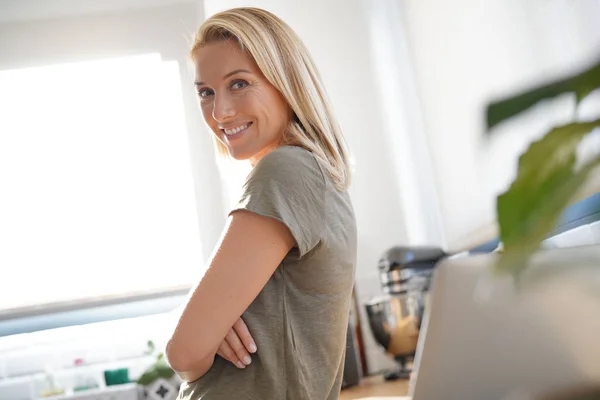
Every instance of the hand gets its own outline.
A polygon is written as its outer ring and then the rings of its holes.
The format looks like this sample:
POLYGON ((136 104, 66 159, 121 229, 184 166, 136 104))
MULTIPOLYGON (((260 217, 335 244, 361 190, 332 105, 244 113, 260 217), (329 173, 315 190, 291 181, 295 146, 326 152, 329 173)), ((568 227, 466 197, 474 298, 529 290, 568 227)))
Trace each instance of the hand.
POLYGON ((257 350, 256 345, 244 321, 240 318, 230 330, 218 348, 217 354, 223 358, 231 362, 239 368, 243 369, 244 368, 251 363, 251 358, 250 353, 255 353, 257 350))

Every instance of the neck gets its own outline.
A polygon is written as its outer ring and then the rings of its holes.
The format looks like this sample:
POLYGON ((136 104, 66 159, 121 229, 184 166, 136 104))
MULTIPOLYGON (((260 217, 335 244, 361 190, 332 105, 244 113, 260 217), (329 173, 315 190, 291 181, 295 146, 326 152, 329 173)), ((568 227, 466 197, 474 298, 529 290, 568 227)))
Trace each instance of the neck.
POLYGON ((250 165, 251 165, 253 169, 256 165, 261 159, 272 151, 279 147, 280 145, 276 143, 267 146, 258 153, 252 157, 250 159, 250 165))

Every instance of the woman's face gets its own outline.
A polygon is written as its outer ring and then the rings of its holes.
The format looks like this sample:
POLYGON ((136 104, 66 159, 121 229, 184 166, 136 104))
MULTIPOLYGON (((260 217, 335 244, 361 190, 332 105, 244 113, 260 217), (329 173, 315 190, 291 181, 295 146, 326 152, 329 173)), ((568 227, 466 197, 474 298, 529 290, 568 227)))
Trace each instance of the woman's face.
POLYGON ((230 155, 237 160, 250 160, 253 165, 263 156, 278 146, 283 133, 291 119, 292 113, 287 103, 278 91, 267 81, 250 55, 240 49, 238 45, 229 41, 222 41, 205 46, 194 52, 195 70, 195 86, 204 118, 218 139, 228 150, 230 155))

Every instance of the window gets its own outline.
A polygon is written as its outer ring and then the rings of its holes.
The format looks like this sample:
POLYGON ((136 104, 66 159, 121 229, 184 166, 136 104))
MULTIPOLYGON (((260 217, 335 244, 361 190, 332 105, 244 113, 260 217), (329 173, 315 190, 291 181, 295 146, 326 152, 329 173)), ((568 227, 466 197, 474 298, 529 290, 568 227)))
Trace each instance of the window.
POLYGON ((19 310, 139 294, 186 287, 197 279, 203 264, 188 140, 183 109, 178 62, 163 62, 158 54, 143 55, 14 70, 0 71, 0 249, 0 313, 8 314, 19 310))

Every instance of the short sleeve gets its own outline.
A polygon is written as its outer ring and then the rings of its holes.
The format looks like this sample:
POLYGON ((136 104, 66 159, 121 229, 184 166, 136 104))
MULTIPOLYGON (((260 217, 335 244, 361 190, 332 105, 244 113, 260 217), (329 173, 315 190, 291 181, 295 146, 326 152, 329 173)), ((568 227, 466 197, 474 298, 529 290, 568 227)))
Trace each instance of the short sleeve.
POLYGON ((286 225, 295 239, 300 257, 304 256, 318 244, 322 237, 325 214, 325 190, 326 186, 325 177, 315 157, 308 151, 299 147, 283 146, 269 153, 260 160, 250 173, 244 185, 240 199, 232 212, 242 209, 265 216, 277 219, 286 225))

